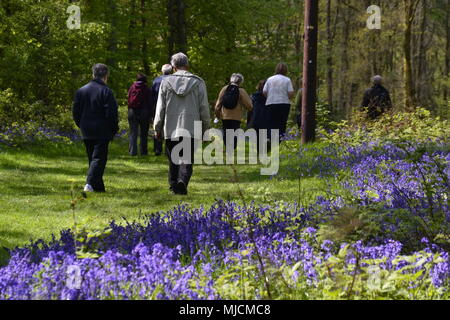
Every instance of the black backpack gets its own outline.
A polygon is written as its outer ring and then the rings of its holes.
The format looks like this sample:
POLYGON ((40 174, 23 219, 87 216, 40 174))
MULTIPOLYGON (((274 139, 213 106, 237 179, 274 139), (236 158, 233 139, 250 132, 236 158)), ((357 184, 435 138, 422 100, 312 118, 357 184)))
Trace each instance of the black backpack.
POLYGON ((222 98, 222 106, 227 109, 232 109, 236 108, 237 105, 239 100, 240 94, 239 86, 235 85, 229 85, 226 89, 226 90, 222 98))

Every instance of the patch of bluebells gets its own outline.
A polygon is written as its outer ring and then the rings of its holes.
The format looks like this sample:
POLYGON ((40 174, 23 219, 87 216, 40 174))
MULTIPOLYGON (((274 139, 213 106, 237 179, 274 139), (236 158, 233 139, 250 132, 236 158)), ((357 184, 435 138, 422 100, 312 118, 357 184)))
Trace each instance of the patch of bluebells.
MULTIPOLYGON (((73 130, 65 131, 40 125, 36 123, 31 122, 26 125, 28 126, 18 125, 13 125, 6 127, 0 127, 0 145, 5 145, 11 147, 19 145, 30 144, 43 141, 44 142, 60 143, 75 142, 79 142, 83 140, 78 130, 73 130)), ((126 136, 127 132, 126 130, 122 130, 115 136, 118 138, 122 138, 126 136)))
MULTIPOLYGON (((318 268, 332 256, 336 254, 339 248, 330 240, 319 242, 317 238, 315 211, 293 205, 282 208, 252 205, 245 207, 229 202, 218 202, 209 209, 190 209, 185 206, 180 206, 164 214, 148 216, 145 223, 129 223, 124 226, 111 222, 110 231, 106 236, 91 239, 86 243, 77 243, 77 248, 84 246, 99 257, 77 257, 73 232, 65 230, 59 239, 54 239, 48 243, 38 241, 26 247, 12 250, 9 264, 0 269, 0 299, 215 299, 226 298, 219 295, 214 283, 221 274, 246 264, 255 265, 260 272, 255 272, 254 279, 261 279, 261 267, 258 256, 262 258, 265 268, 280 268, 284 266, 294 266, 298 261, 302 264, 292 281, 298 281, 300 273, 313 286, 318 280, 318 268), (69 286, 69 270, 75 266, 80 269, 82 281, 78 287, 69 286)), ((358 242, 351 247, 366 259, 384 259, 379 268, 389 269, 394 267, 392 261, 400 256, 403 244, 387 239, 383 244, 369 245, 358 242)), ((448 255, 443 251, 440 263, 425 266, 431 268, 430 275, 435 286, 447 286, 450 276, 448 255)), ((350 252, 345 262, 349 265, 356 263, 350 252)), ((330 204, 323 204, 319 198, 318 206, 331 210, 330 204)), ((239 273, 233 279, 239 282, 239 273)))

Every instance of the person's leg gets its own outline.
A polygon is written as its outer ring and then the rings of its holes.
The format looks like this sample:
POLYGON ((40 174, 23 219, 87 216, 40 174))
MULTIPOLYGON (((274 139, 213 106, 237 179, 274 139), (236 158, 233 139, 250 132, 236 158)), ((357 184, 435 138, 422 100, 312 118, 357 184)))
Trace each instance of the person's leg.
POLYGON ((156 156, 160 156, 162 154, 163 146, 163 140, 159 140, 155 137, 153 138, 154 144, 154 151, 156 156))
POLYGON ((286 134, 287 122, 289 117, 290 109, 290 105, 286 104, 279 106, 280 110, 280 135, 281 137, 285 135, 286 134))
MULTIPOLYGON (((241 122, 236 120, 222 120, 223 126, 223 138, 225 149, 227 145, 227 140, 226 138, 227 134, 227 130, 233 130, 233 132, 241 127, 241 122)), ((237 139, 235 136, 233 143, 233 150, 236 149, 237 145, 237 139)))
POLYGON ((187 194, 187 188, 193 173, 193 171, 194 155, 196 151, 195 146, 195 140, 192 138, 182 138, 184 142, 184 139, 189 139, 190 141, 191 155, 189 164, 181 164, 180 166, 178 179, 178 183, 179 185, 180 181, 184 184, 183 188, 185 192, 182 192, 182 194, 187 194))
POLYGON ((94 140, 83 140, 83 141, 85 145, 86 151, 88 158, 88 168, 90 167, 92 160, 92 156, 94 148, 95 145, 94 140))
POLYGON ((146 108, 145 109, 141 110, 140 120, 139 118, 140 126, 140 149, 141 155, 147 155, 148 153, 148 135, 150 123, 150 117, 149 112, 146 108))
POLYGON ((172 141, 168 138, 165 142, 166 146, 166 154, 168 158, 169 162, 169 173, 168 180, 170 189, 174 192, 176 192, 176 186, 178 181, 179 167, 178 165, 177 165, 172 161, 171 154, 174 147, 178 142, 176 141, 172 141))
POLYGON ((93 148, 92 159, 90 167, 88 172, 87 183, 93 187, 94 191, 99 192, 104 192, 105 188, 103 180, 103 176, 107 161, 109 141, 107 140, 96 140, 93 148))
POLYGON ((129 136, 130 141, 129 142, 129 154, 133 156, 136 156, 138 151, 137 150, 137 139, 139 128, 139 124, 138 119, 136 113, 136 111, 130 108, 128 110, 128 120, 130 129, 129 136))

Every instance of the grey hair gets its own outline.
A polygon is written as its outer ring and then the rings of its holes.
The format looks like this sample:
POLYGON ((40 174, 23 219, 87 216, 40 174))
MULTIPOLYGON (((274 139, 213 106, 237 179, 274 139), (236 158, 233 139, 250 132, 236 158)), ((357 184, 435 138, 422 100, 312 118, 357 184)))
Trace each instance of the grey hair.
POLYGON ((93 77, 97 79, 103 79, 107 76, 109 75, 109 70, 107 66, 105 64, 97 63, 92 68, 93 77))
POLYGON ((372 80, 373 84, 378 85, 380 85, 381 84, 383 79, 380 75, 377 75, 373 77, 372 80))
POLYGON ((166 64, 162 66, 162 72, 164 75, 168 75, 172 73, 173 69, 171 65, 170 64, 166 64))
POLYGON ((171 63, 172 67, 179 69, 180 68, 188 67, 189 65, 189 61, 188 56, 181 52, 180 53, 174 54, 171 59, 171 63))
POLYGON ((233 73, 231 76, 230 81, 232 84, 240 85, 244 82, 244 78, 242 74, 237 73, 233 73))

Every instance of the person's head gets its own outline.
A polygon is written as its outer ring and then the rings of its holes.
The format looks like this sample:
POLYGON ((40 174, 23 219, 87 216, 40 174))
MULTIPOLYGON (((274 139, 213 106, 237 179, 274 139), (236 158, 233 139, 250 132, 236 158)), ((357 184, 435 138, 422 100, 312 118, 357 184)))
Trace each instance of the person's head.
POLYGON ((180 53, 174 54, 171 59, 171 63, 172 67, 176 70, 188 70, 189 66, 189 61, 188 56, 181 52, 180 53))
POLYGON ((142 73, 138 73, 136 79, 137 81, 141 81, 142 82, 147 83, 147 77, 146 75, 142 73))
POLYGON ((162 66, 162 70, 161 70, 163 75, 170 75, 173 71, 172 65, 168 64, 166 64, 162 66))
POLYGON ((242 74, 237 73, 233 73, 230 78, 230 83, 235 85, 239 86, 244 82, 244 78, 242 74))
POLYGON ((104 81, 105 82, 107 81, 109 74, 109 70, 107 66, 105 64, 97 63, 92 68, 93 79, 99 79, 104 81))
POLYGON ((276 74, 280 74, 286 76, 288 73, 288 68, 286 63, 280 63, 276 66, 275 73, 276 74))
POLYGON ((375 85, 381 85, 383 80, 381 76, 379 75, 377 75, 372 78, 372 83, 375 85))
POLYGON ((257 91, 262 92, 264 88, 266 81, 267 80, 263 80, 259 81, 259 82, 256 88, 257 91))

